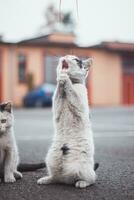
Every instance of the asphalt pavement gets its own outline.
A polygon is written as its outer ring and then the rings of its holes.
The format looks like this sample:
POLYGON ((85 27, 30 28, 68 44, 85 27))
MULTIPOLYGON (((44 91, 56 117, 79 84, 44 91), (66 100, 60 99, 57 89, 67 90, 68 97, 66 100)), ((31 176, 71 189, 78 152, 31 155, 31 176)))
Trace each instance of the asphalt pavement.
MULTIPOLYGON (((134 200, 134 107, 116 107, 112 108, 91 108, 91 118, 94 132, 95 150, 95 161, 99 162, 100 166, 97 172, 98 178, 95 185, 92 186, 85 189, 78 189, 70 185, 37 185, 36 180, 46 174, 46 170, 40 170, 36 172, 27 172, 23 173, 23 179, 11 184, 0 183, 0 200, 76 200, 82 200, 80 199, 89 200, 134 200)), ((14 111, 15 117, 15 132, 20 154, 20 158, 21 162, 34 163, 44 161, 45 156, 52 141, 53 133, 52 114, 51 109, 17 109, 14 111)))

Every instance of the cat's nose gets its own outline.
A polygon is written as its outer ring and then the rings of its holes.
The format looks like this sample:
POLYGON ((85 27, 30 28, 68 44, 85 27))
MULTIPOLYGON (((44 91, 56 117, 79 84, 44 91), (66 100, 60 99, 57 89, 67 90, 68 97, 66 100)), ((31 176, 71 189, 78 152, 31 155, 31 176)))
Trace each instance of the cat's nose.
POLYGON ((62 63, 62 69, 68 69, 68 64, 66 60, 63 60, 62 63))

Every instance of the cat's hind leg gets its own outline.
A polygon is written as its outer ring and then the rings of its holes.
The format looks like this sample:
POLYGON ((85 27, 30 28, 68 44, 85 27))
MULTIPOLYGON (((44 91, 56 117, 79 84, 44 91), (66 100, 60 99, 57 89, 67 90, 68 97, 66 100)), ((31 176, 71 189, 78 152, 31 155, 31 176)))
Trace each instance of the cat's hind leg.
POLYGON ((86 168, 86 164, 84 167, 83 165, 82 171, 80 171, 78 180, 75 182, 75 187, 80 188, 84 188, 88 186, 93 185, 95 182, 97 177, 93 168, 92 165, 88 167, 88 165, 86 168))
POLYGON ((90 179, 86 180, 83 179, 82 181, 82 179, 77 181, 76 180, 75 187, 80 188, 86 188, 86 187, 94 184, 96 179, 96 176, 92 177, 90 179))
POLYGON ((37 184, 41 184, 39 185, 44 184, 50 184, 54 182, 53 178, 50 176, 45 176, 47 177, 43 177, 39 179, 38 178, 37 184))
POLYGON ((96 179, 96 177, 95 173, 93 174, 89 177, 87 178, 82 178, 84 179, 81 178, 80 180, 76 181, 75 186, 75 187, 80 188, 86 188, 86 187, 94 184, 96 179))
POLYGON ((82 180, 80 180, 75 183, 75 187, 80 188, 84 188, 90 185, 90 183, 86 181, 82 180))

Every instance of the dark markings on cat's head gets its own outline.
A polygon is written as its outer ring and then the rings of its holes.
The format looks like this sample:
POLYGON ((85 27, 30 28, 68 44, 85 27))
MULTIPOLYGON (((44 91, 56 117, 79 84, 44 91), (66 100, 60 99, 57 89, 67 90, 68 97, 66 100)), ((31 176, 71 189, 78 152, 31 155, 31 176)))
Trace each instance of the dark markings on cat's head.
POLYGON ((63 146, 61 148, 62 153, 63 151, 63 155, 67 155, 69 153, 70 147, 69 149, 68 144, 63 144, 63 146))
POLYGON ((4 103, 0 104, 0 111, 2 112, 6 111, 10 113, 11 113, 12 107, 11 102, 7 102, 9 103, 4 103))
POLYGON ((72 59, 76 61, 78 66, 79 66, 81 69, 83 64, 82 60, 81 60, 78 58, 76 58, 72 59))

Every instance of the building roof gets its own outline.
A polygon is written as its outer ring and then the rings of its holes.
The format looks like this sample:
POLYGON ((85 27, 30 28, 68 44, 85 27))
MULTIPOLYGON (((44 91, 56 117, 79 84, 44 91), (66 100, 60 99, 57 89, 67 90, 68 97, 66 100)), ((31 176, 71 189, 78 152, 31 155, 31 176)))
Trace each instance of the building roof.
POLYGON ((24 45, 41 46, 51 46, 56 47, 54 46, 63 47, 61 46, 66 47, 78 47, 75 42, 75 35, 71 34, 55 33, 51 34, 45 35, 37 37, 36 37, 29 39, 23 40, 17 43, 19 45, 24 45))
POLYGON ((55 34, 50 34, 25 40, 20 41, 18 44, 29 45, 46 46, 51 46, 56 47, 54 46, 63 47, 73 47, 82 48, 103 49, 109 51, 128 52, 134 52, 134 43, 130 43, 118 42, 117 41, 113 42, 103 42, 99 44, 91 46, 85 47, 81 47, 75 43, 75 35, 71 34, 57 33, 53 33, 55 34))
POLYGON ((0 41, 0 45, 9 45, 16 44, 11 42, 0 41))
POLYGON ((130 43, 118 42, 103 42, 97 45, 91 46, 90 47, 90 48, 101 49, 102 49, 110 51, 127 52, 125 51, 130 52, 134 52, 134 43, 130 43))
POLYGON ((53 33, 32 38, 24 40, 18 41, 20 42, 15 43, 0 41, 0 44, 7 45, 31 46, 46 47, 44 46, 52 47, 56 47, 71 48, 96 49, 100 49, 108 51, 124 53, 122 52, 133 52, 134 54, 134 43, 116 42, 118 41, 112 42, 103 42, 99 44, 91 46, 85 46, 87 47, 82 46, 82 47, 76 44, 75 41, 76 38, 74 34, 70 33, 61 33, 57 32, 59 33, 53 33))

